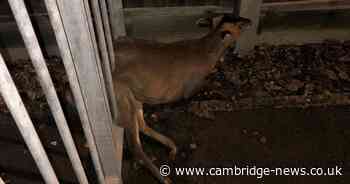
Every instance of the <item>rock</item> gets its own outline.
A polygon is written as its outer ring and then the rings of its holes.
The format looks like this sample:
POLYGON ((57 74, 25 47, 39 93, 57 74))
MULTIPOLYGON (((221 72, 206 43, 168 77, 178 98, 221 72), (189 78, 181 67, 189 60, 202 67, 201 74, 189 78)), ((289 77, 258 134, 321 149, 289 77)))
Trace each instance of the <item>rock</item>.
POLYGON ((255 132, 252 132, 253 137, 254 136, 258 136, 260 133, 257 131, 253 131, 255 132))
POLYGON ((289 105, 297 105, 304 104, 306 102, 306 98, 304 96, 292 95, 291 96, 287 96, 288 104, 289 105))
POLYGON ((209 119, 214 119, 215 117, 213 113, 209 111, 209 108, 204 104, 200 102, 192 102, 190 105, 189 110, 190 112, 199 117, 209 119))
POLYGON ((281 72, 279 71, 275 71, 273 74, 274 81, 275 80, 279 80, 281 77, 281 72))
POLYGON ((195 143, 191 143, 193 144, 190 144, 190 149, 194 150, 197 149, 197 145, 195 143))
POLYGON ((254 91, 254 96, 258 98, 266 97, 269 96, 269 93, 265 91, 262 89, 258 89, 254 91))
POLYGON ((204 117, 209 119, 213 119, 214 117, 213 113, 211 112, 224 111, 232 111, 233 109, 233 104, 227 101, 223 100, 205 100, 207 101, 194 102, 190 104, 189 111, 200 117, 204 117))
POLYGON ((282 87, 281 87, 277 85, 276 85, 274 81, 268 81, 270 82, 265 82, 264 86, 267 91, 278 91, 282 89, 282 87))
POLYGON ((259 73, 257 74, 257 78, 260 80, 265 80, 266 78, 266 76, 264 72, 259 73))
POLYGON ((213 84, 215 87, 221 87, 222 85, 220 82, 214 81, 213 84))
POLYGON ((301 81, 296 79, 291 79, 293 80, 290 80, 286 87, 288 90, 293 92, 297 91, 304 86, 304 82, 301 81))
POLYGON ((157 114, 153 113, 152 112, 151 117, 154 122, 158 122, 159 120, 159 118, 157 114))
POLYGON ((260 137, 259 141, 263 144, 266 144, 267 140, 268 139, 264 136, 260 137))
POLYGON ((49 143, 53 146, 57 146, 57 141, 52 141, 49 143))
POLYGON ((305 87, 304 96, 308 96, 308 95, 312 94, 312 92, 314 89, 314 84, 310 83, 306 84, 305 87))
POLYGON ((236 102, 237 100, 236 96, 232 96, 231 99, 233 102, 236 102))
POLYGON ((325 89, 322 94, 325 98, 328 98, 332 96, 333 95, 332 92, 327 89, 325 89))
POLYGON ((240 84, 241 86, 242 81, 240 79, 239 71, 226 71, 225 70, 224 75, 226 79, 234 84, 239 86, 240 84))
POLYGON ((302 71, 298 68, 293 68, 288 74, 292 77, 298 76, 298 75, 302 74, 302 71))
POLYGON ((343 71, 339 71, 338 75, 340 79, 347 81, 350 81, 349 75, 345 72, 343 71))
POLYGON ((253 98, 249 98, 251 97, 247 98, 244 98, 237 101, 237 105, 242 109, 252 109, 253 105, 253 98))
POLYGON ((225 58, 224 60, 224 57, 220 57, 219 60, 220 62, 224 62, 225 58))
POLYGON ((334 80, 338 80, 338 78, 335 72, 329 69, 325 69, 325 70, 321 72, 326 75, 329 79, 334 80))
POLYGON ((344 56, 339 58, 338 60, 341 62, 350 62, 350 54, 348 54, 344 56))

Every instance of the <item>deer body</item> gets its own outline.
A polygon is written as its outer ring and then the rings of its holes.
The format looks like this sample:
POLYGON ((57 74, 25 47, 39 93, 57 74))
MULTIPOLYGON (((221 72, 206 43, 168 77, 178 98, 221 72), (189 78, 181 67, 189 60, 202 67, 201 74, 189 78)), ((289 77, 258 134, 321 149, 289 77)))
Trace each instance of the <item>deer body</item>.
POLYGON ((188 98, 199 89, 205 82, 205 77, 211 72, 219 58, 223 55, 225 49, 233 43, 239 35, 239 31, 240 27, 238 23, 246 23, 251 21, 241 18, 236 22, 219 26, 215 25, 211 32, 202 38, 165 44, 156 42, 127 38, 119 38, 115 43, 117 67, 113 74, 113 80, 119 113, 117 121, 119 125, 125 128, 125 135, 133 153, 152 173, 157 179, 163 183, 169 184, 170 180, 161 176, 158 169, 152 162, 143 151, 139 134, 141 132, 155 139, 166 146, 171 149, 170 156, 174 160, 177 150, 176 145, 172 140, 150 128, 146 123, 143 116, 143 104, 159 104, 172 102, 184 98, 188 98), (229 32, 231 36, 227 38, 221 34, 225 32, 229 32))
POLYGON ((181 99, 190 97, 204 82, 206 77, 212 70, 215 66, 217 59, 223 54, 215 52, 217 50, 223 50, 221 40, 215 40, 216 44, 211 45, 212 48, 203 48, 203 44, 208 45, 204 42, 214 41, 206 37, 201 39, 165 44, 140 40, 136 40, 125 38, 116 41, 117 53, 117 62, 118 60, 117 69, 113 74, 113 80, 117 82, 123 80, 130 88, 138 101, 145 103, 156 104, 167 103, 181 99))

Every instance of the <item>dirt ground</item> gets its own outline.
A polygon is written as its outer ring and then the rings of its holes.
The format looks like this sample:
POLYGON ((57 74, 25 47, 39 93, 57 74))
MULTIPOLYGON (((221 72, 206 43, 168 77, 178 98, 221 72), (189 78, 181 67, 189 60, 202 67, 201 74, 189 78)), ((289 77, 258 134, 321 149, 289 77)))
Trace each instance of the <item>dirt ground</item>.
MULTIPOLYGON (((174 167, 233 167, 234 163, 245 168, 247 163, 251 166, 272 167, 333 167, 337 165, 343 167, 346 176, 314 177, 303 177, 299 176, 281 177, 271 176, 260 179, 252 177, 218 176, 172 176, 174 183, 184 184, 193 183, 209 184, 218 183, 222 184, 243 183, 337 183, 348 183, 350 179, 348 170, 349 166, 349 151, 350 127, 348 123, 350 119, 348 106, 346 107, 336 107, 305 109, 294 108, 290 109, 268 109, 215 113, 215 120, 205 120, 184 112, 176 112, 157 122, 147 121, 156 129, 174 139, 180 150, 177 159, 172 162, 167 158, 168 150, 153 140, 143 137, 145 150, 155 161, 158 165, 168 164, 174 167)), ((124 181, 129 184, 144 183, 157 183, 150 173, 132 161, 127 152, 124 163, 124 181)))
MULTIPOLYGON (((156 165, 168 164, 172 167, 232 167, 236 164, 242 167, 248 166, 267 167, 342 167, 344 176, 314 177, 291 176, 287 177, 268 176, 261 179, 254 177, 216 176, 175 176, 173 172, 170 178, 177 184, 190 184, 278 183, 350 183, 349 170, 350 109, 350 76, 350 42, 327 41, 323 43, 315 44, 278 46, 262 45, 258 47, 247 57, 241 59, 229 53, 224 62, 220 62, 208 79, 208 84, 196 95, 190 99, 171 104, 145 107, 145 118, 150 126, 173 139, 177 144, 179 151, 175 161, 170 161, 168 157, 168 149, 148 137, 142 136, 145 151, 154 161, 156 165)), ((33 120, 54 167, 62 183, 77 183, 52 118, 29 61, 17 61, 7 63, 33 120)), ((8 183, 15 184, 44 183, 4 103, 0 97, 0 175, 8 183)), ((126 184, 145 183, 149 184, 158 183, 150 173, 134 160, 126 145, 124 150, 123 179, 126 184)), ((84 140, 78 119, 71 109, 66 109, 68 120, 90 180, 96 184, 96 178, 94 174, 88 151, 84 146, 84 140)), ((60 94, 66 89, 67 81, 59 58, 49 58, 50 63, 49 68, 54 77, 54 82, 60 94)))

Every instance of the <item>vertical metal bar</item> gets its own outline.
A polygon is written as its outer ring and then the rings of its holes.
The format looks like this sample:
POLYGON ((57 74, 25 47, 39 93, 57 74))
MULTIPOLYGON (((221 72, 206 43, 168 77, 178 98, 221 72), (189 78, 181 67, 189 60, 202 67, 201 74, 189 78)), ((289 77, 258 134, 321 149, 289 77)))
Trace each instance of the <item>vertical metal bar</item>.
POLYGON ((93 134, 91 129, 89 117, 88 117, 86 108, 81 91, 80 84, 77 76, 77 72, 74 65, 71 51, 66 34, 64 28, 59 10, 55 0, 45 0, 46 7, 48 12, 51 24, 55 33, 56 38, 57 42, 68 77, 70 85, 82 124, 85 136, 87 140, 89 147, 92 159, 94 164, 98 179, 101 184, 104 183, 104 176, 100 160, 98 154, 96 145, 93 134))
POLYGON ((114 71, 116 63, 115 62, 115 58, 113 44, 111 29, 111 25, 109 21, 109 17, 108 10, 106 3, 106 0, 100 0, 103 22, 106 38, 106 39, 108 50, 109 55, 110 59, 110 63, 112 70, 113 71, 114 71))
MULTIPOLYGON (((97 37, 99 45, 99 47, 101 55, 102 63, 104 70, 103 72, 107 83, 106 85, 107 91, 109 94, 109 99, 112 115, 114 121, 116 121, 117 117, 117 107, 114 90, 113 83, 112 74, 110 68, 107 48, 106 44, 106 40, 105 33, 103 27, 101 13, 98 1, 92 1, 92 10, 94 18, 94 21, 96 26, 95 27, 97 31, 97 37)), ((118 148, 122 148, 123 140, 123 131, 114 124, 112 124, 112 132, 114 140, 115 146, 118 148)), ((117 175, 121 177, 121 171, 122 153, 122 149, 118 150, 115 151, 117 151, 116 155, 119 162, 120 161, 117 166, 118 170, 118 171, 117 175)), ((108 17, 104 18, 108 19, 108 17)))
POLYGON ((11 8, 24 41, 26 47, 35 69, 39 77, 40 84, 43 89, 45 95, 50 108, 52 112, 58 129, 66 149, 68 155, 72 163, 73 168, 75 172, 80 183, 84 184, 88 183, 88 181, 85 173, 75 145, 62 109, 56 93, 56 91, 47 67, 41 50, 27 11, 23 0, 8 0, 11 8))
MULTIPOLYGON (((123 155, 123 147, 124 131, 121 127, 117 126, 118 122, 115 122, 117 119, 117 114, 118 116, 116 101, 113 88, 113 93, 111 98, 114 111, 114 121, 115 123, 112 124, 112 132, 114 141, 116 145, 116 159, 119 161, 117 166, 120 178, 121 178, 122 159, 123 155)), ((114 71, 116 67, 115 55, 113 45, 113 41, 112 34, 110 28, 111 25, 109 21, 110 15, 108 15, 108 9, 105 0, 100 0, 102 1, 101 8, 102 6, 102 11, 104 26, 106 27, 106 31, 107 41, 111 55, 110 54, 111 60, 112 64, 113 63, 112 67, 112 71, 114 71)), ((109 8, 111 8, 111 0, 108 0, 110 4, 109 3, 109 8)), ((115 183, 122 183, 122 181, 119 181, 115 183)), ((110 11, 111 15, 113 11, 110 11)), ((113 86, 113 83, 109 85, 113 86)))
POLYGON ((101 66, 98 55, 91 18, 89 11, 89 4, 87 0, 57 0, 56 2, 59 8, 61 17, 74 61, 74 65, 76 69, 79 81, 90 122, 89 121, 93 133, 102 167, 105 180, 105 183, 117 183, 117 181, 121 181, 121 177, 118 176, 119 170, 118 166, 122 160, 116 160, 116 152, 115 141, 113 140, 112 127, 112 119, 108 104, 105 86, 105 81, 103 77, 101 66))
POLYGON ((102 68, 104 69, 103 73, 107 83, 106 85, 108 96, 110 97, 108 101, 109 101, 111 111, 112 115, 113 118, 116 119, 116 102, 114 90, 113 85, 111 69, 110 65, 108 52, 106 43, 106 39, 103 27, 101 13, 98 1, 94 0, 90 2, 92 3, 92 8, 94 19, 94 21, 96 25, 95 27, 97 31, 97 38, 101 55, 102 62, 102 68))
POLYGON ((42 145, 31 120, 18 92, 9 72, 1 54, 0 55, 0 92, 12 115, 22 135, 24 140, 30 151, 37 165, 44 180, 47 184, 59 184, 57 177, 49 161, 45 151, 42 145))
POLYGON ((94 51, 94 56, 96 59, 96 64, 98 71, 99 78, 101 78, 101 82, 100 85, 102 86, 102 94, 103 94, 105 99, 108 103, 108 105, 106 107, 107 112, 112 114, 113 116, 114 114, 114 112, 112 113, 109 105, 116 102, 109 101, 107 93, 109 93, 111 93, 109 91, 107 92, 106 89, 107 89, 104 82, 103 81, 105 81, 104 71, 103 73, 102 70, 100 54, 97 44, 96 38, 95 35, 95 31, 92 19, 92 15, 90 9, 89 0, 82 0, 85 9, 85 13, 83 15, 89 27, 88 31, 90 35, 89 39, 91 39, 93 48, 94 48, 95 52, 94 51))

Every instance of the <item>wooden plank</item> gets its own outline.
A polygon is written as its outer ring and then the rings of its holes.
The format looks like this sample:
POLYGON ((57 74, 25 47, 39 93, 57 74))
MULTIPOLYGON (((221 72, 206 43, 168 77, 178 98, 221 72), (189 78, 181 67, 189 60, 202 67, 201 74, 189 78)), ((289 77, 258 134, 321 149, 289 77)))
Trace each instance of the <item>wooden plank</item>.
POLYGON ((240 16, 251 19, 253 23, 251 27, 244 32, 240 38, 237 43, 237 48, 239 55, 246 55, 249 51, 253 49, 256 44, 258 40, 257 30, 258 28, 260 16, 262 1, 263 0, 241 0, 240 16))
MULTIPOLYGON (((61 14, 74 62, 79 82, 90 123, 89 127, 84 128, 91 128, 94 136, 98 153, 98 157, 101 164, 104 176, 103 182, 121 180, 121 169, 119 168, 121 160, 116 159, 117 152, 112 132, 112 118, 109 110, 106 91, 104 87, 105 82, 103 76, 98 54, 96 51, 95 39, 92 33, 94 32, 91 25, 91 17, 88 13, 87 1, 82 1, 60 0, 62 1, 57 1, 61 14)), ((113 184, 118 182, 109 182, 113 184)))

